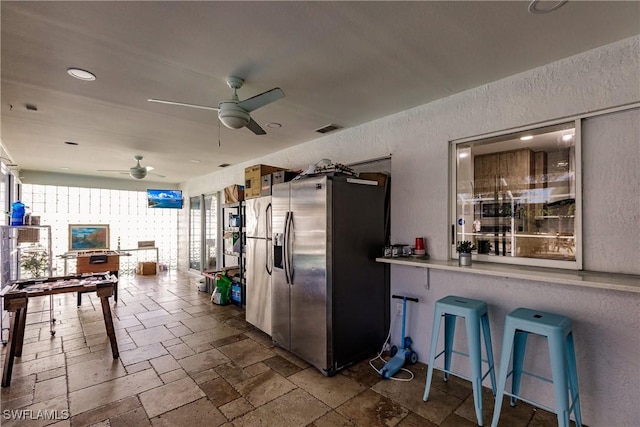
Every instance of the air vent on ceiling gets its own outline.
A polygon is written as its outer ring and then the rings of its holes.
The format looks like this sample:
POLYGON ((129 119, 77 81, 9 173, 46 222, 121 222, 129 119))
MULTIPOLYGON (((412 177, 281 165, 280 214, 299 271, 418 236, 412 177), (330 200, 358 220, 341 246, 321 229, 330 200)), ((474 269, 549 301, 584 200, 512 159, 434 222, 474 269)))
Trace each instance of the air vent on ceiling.
POLYGON ((223 164, 218 165, 218 167, 223 168, 230 166, 232 164, 227 163, 223 163, 223 164))
POLYGON ((321 133, 323 134, 331 132, 335 130, 341 129, 342 127, 335 124, 330 124, 315 130, 315 132, 321 133))

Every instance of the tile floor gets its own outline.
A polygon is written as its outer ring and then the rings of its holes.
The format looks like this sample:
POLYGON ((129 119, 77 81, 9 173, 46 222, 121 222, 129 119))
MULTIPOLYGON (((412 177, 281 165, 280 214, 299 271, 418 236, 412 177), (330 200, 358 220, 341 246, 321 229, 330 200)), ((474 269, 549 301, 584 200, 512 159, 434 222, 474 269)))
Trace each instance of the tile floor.
MULTIPOLYGON (((435 375, 429 402, 422 402, 426 367, 421 362, 411 367, 416 379, 409 382, 382 380, 364 361, 329 378, 288 352, 273 346, 269 337, 245 322, 243 309, 233 306, 216 306, 211 303, 207 294, 197 292, 197 280, 183 273, 163 273, 157 276, 121 276, 118 303, 112 306, 120 353, 120 359, 112 359, 98 298, 85 293, 82 306, 77 309, 75 294, 55 296, 56 335, 51 337, 48 322, 48 297, 30 301, 23 356, 16 359, 11 386, 1 390, 1 425, 6 426, 204 426, 267 427, 390 426, 476 426, 470 383, 453 377, 447 384, 435 375)), ((503 405, 501 426, 557 426, 554 415, 522 403, 515 408, 503 405)), ((493 406, 491 393, 485 389, 484 424, 490 424, 493 406)))

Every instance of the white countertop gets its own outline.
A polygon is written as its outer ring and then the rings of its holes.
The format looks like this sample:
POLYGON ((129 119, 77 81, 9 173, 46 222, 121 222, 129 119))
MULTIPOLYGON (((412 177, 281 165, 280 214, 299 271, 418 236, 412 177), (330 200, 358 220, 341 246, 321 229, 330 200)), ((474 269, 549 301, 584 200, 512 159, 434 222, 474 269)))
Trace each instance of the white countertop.
POLYGON ((629 292, 640 293, 640 276, 614 273, 567 270, 551 268, 519 266, 473 261, 472 266, 459 267, 457 260, 445 261, 412 258, 408 257, 388 258, 376 258, 376 262, 412 267, 452 271, 490 276, 540 281, 544 282, 629 292))

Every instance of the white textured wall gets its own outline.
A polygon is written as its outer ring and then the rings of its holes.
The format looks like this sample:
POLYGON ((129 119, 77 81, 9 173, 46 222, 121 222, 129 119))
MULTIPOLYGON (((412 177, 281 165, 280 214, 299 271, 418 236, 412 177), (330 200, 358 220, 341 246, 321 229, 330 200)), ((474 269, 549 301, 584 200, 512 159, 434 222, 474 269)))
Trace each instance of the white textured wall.
MULTIPOLYGON (((260 163, 289 167, 301 167, 325 157, 346 163, 392 154, 392 242, 410 242, 416 236, 426 236, 430 256, 435 259, 448 259, 448 141, 580 114, 640 101, 640 36, 597 49, 406 111, 244 164, 185 184, 182 189, 191 194, 209 192, 243 180, 243 168, 249 164, 260 163)), ((495 351, 499 355, 504 314, 522 305, 564 314, 573 318, 577 347, 583 421, 590 426, 636 426, 640 421, 640 324, 639 295, 518 280, 484 277, 462 273, 436 271, 430 272, 430 290, 425 289, 427 275, 424 269, 394 266, 391 270, 392 292, 418 296, 421 302, 410 309, 408 330, 422 361, 427 357, 434 301, 445 295, 454 294, 485 299, 490 305, 495 351)), ((586 142, 584 183, 593 183, 594 188, 584 187, 585 236, 597 240, 597 244, 585 241, 584 268, 640 274, 640 261, 621 253, 637 247, 638 235, 638 179, 638 139, 637 133, 635 143, 622 143, 609 147, 586 142), (616 220, 601 229, 599 225, 604 209, 615 199, 616 220), (617 242, 607 241, 607 234, 615 234, 617 242), (636 234, 622 231, 634 228, 636 234), (602 178, 615 179, 610 184, 602 178)), ((530 370, 544 374, 547 368, 546 345, 532 346, 527 366, 530 370)), ((549 404, 551 389, 545 385, 523 389, 549 404)), ((186 247, 183 243, 181 258, 186 259, 186 247)))
POLYGON ((640 109, 633 110, 589 119, 583 122, 583 165, 585 171, 583 183, 584 190, 583 205, 583 240, 587 248, 584 259, 585 265, 591 270, 605 271, 640 275, 640 109))

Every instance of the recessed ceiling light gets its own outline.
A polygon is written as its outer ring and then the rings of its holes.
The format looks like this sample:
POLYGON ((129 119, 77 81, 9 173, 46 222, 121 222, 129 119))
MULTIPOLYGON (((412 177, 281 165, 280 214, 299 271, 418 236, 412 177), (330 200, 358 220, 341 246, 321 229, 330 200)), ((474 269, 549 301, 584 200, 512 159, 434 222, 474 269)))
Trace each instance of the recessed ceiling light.
POLYGON ((281 128, 282 126, 282 124, 275 122, 271 122, 266 124, 266 126, 270 128, 281 128))
POLYGON ((191 161, 190 159, 190 162, 195 163, 200 163, 201 161, 196 159, 192 159, 191 161))
POLYGON ((76 143, 78 142, 68 141, 63 142, 68 145, 76 146, 80 144, 76 143))
POLYGON ((61 170, 68 170, 71 168, 67 167, 60 167, 61 170))
POLYGON ((562 140, 565 141, 570 141, 573 137, 575 135, 571 134, 566 134, 562 136, 562 140))
POLYGON ((92 81, 96 80, 96 76, 92 73, 88 71, 82 69, 76 68, 69 68, 67 71, 69 75, 70 75, 75 78, 85 81, 92 81))
POLYGON ((533 136, 529 135, 525 136, 522 136, 519 140, 526 141, 533 139, 533 136))

